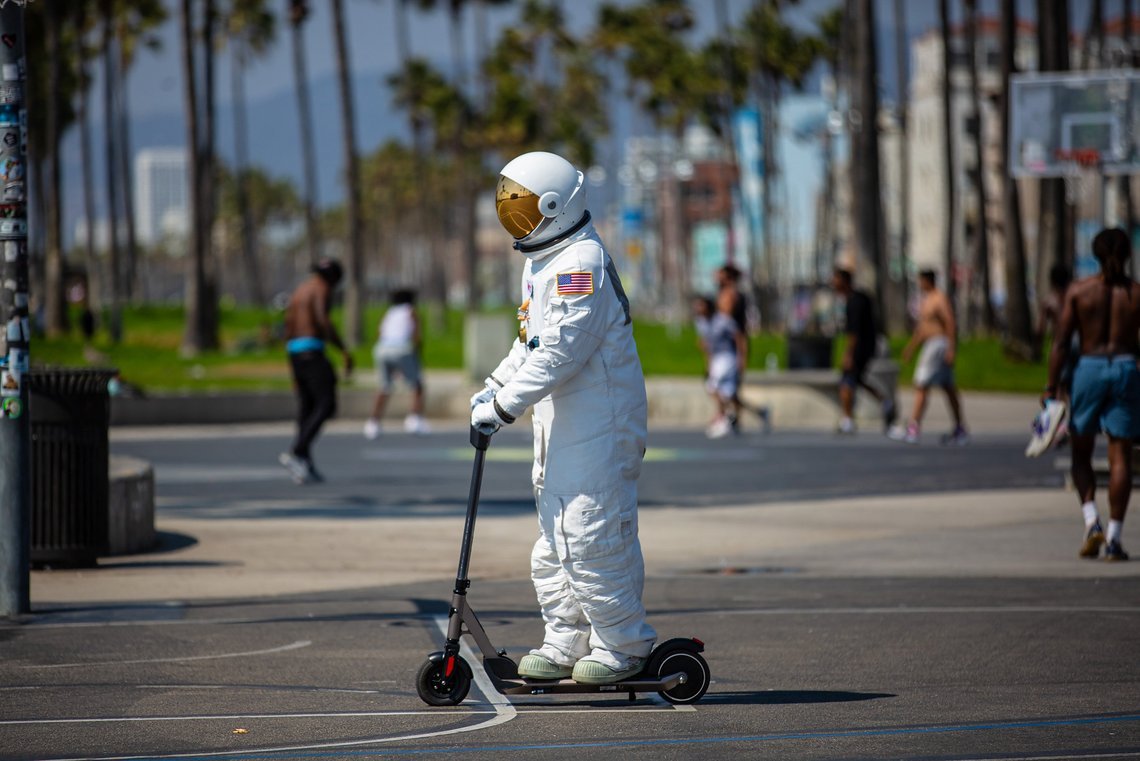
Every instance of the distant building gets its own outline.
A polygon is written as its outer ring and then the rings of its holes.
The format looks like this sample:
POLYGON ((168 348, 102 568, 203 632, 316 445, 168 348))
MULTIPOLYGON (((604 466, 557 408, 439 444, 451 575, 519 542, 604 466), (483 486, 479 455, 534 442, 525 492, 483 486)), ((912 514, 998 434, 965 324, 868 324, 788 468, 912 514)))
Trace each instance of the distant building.
POLYGON ((142 245, 153 245, 169 235, 179 236, 185 235, 188 229, 189 205, 188 201, 189 187, 186 152, 180 148, 142 149, 135 158, 135 178, 137 238, 142 245))

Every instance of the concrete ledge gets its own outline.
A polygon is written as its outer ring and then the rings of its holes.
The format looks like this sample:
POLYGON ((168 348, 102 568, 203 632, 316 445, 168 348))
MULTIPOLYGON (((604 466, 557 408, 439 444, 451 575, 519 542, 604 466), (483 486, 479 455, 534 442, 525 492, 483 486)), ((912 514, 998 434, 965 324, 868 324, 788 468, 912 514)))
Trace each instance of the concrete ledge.
POLYGON ((153 468, 149 463, 130 457, 111 455, 110 460, 110 496, 108 508, 108 555, 128 555, 146 551, 154 547, 157 541, 155 526, 155 493, 153 468))
MULTIPOLYGON (((140 399, 112 398, 111 423, 117 426, 247 423, 292 421, 296 416, 296 400, 290 391, 204 395, 155 395, 140 399)), ((772 410, 772 424, 786 428, 833 429, 838 417, 838 372, 834 370, 795 370, 771 373, 751 371, 745 379, 742 395, 748 403, 766 405, 772 410)), ((653 376, 645 380, 650 422, 665 425, 703 425, 712 417, 713 405, 701 378, 653 376)), ((467 416, 469 396, 480 387, 461 372, 431 372, 425 379, 425 415, 432 419, 461 419, 467 416)), ((370 415, 376 391, 375 380, 364 372, 352 383, 339 385, 337 419, 358 420, 370 415)), ((869 368, 868 379, 894 394, 898 370, 894 362, 878 360, 869 368)), ((396 421, 409 411, 410 393, 397 383, 384 417, 396 421)), ((857 418, 866 423, 879 425, 879 409, 868 393, 858 394, 857 418)))

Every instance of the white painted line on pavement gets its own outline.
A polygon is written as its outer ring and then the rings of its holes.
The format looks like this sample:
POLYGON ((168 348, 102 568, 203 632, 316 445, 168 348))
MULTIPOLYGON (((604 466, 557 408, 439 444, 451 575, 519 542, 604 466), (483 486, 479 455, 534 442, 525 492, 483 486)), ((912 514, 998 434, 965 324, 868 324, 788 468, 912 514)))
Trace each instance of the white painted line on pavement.
POLYGON ((56 664, 36 664, 23 666, 24 669, 51 669, 94 666, 163 663, 168 663, 258 656, 290 651, 310 646, 312 642, 307 640, 303 640, 279 647, 261 650, 231 653, 151 659, 144 659, 56 664))
POLYGON ((884 607, 790 608, 723 610, 715 611, 713 615, 725 616, 738 615, 773 616, 798 615, 882 615, 905 614, 973 614, 1000 613, 1041 613, 1045 614, 1064 613, 1120 613, 1133 614, 1140 613, 1140 606, 961 606, 939 607, 884 607))

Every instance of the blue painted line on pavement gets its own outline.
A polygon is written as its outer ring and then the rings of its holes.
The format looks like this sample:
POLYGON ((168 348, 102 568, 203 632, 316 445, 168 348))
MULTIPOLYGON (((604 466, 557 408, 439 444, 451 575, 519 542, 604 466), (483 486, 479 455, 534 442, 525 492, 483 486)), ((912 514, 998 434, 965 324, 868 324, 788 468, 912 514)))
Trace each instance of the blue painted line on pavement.
MULTIPOLYGON (((736 743, 766 743, 784 741, 926 735, 1099 725, 1140 722, 1140 713, 1126 715, 1081 717, 1038 720, 946 725, 860 729, 717 737, 600 741, 513 745, 455 746, 447 748, 447 753, 497 753, 598 748, 624 748, 660 746, 709 745, 736 743)), ((281 759, 301 759, 415 756, 440 753, 440 747, 418 749, 386 749, 382 748, 358 749, 237 753, 222 755, 208 754, 212 759, 239 759, 246 761, 281 759)), ((159 756, 172 761, 200 761, 202 754, 184 756, 159 756)))

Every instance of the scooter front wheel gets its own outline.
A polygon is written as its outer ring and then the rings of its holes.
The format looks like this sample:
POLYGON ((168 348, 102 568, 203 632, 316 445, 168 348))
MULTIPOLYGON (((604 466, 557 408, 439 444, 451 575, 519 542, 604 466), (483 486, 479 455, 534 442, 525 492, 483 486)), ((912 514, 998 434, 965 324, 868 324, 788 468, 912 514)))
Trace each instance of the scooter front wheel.
POLYGON ((422 665, 418 671, 416 683, 418 694, 425 703, 432 706, 441 706, 456 705, 463 701, 469 691, 473 677, 470 667, 461 656, 454 656, 450 675, 447 674, 448 659, 441 653, 433 653, 422 665))
POLYGON ((685 649, 677 649, 666 653, 656 665, 655 676, 662 677, 681 672, 686 676, 685 682, 669 689, 660 691, 659 695, 671 704, 692 704, 700 700, 706 692, 711 682, 711 672, 705 660, 699 653, 685 649))

